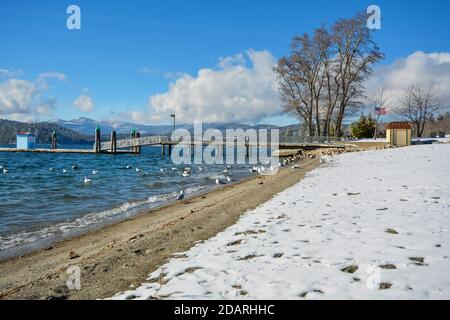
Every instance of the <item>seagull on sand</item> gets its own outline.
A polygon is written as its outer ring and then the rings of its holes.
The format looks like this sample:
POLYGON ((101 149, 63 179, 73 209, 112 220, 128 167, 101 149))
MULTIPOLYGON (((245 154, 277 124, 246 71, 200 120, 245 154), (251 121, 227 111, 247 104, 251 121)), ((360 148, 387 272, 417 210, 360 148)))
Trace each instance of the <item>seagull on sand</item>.
POLYGON ((226 183, 222 181, 217 178, 216 179, 215 181, 217 185, 222 185, 226 184, 226 183))
POLYGON ((179 194, 180 195, 178 195, 176 200, 183 200, 184 198, 184 193, 182 189, 179 194))
POLYGON ((84 184, 89 184, 91 181, 92 180, 87 177, 85 177, 84 180, 84 184))

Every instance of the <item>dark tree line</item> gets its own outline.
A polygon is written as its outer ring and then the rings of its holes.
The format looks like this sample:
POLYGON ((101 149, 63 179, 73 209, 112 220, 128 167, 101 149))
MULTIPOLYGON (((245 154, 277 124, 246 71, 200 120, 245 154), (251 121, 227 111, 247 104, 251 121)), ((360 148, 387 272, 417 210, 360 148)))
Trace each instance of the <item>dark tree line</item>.
POLYGON ((56 124, 46 122, 38 123, 27 123, 0 119, 0 144, 11 144, 16 142, 16 134, 19 132, 24 132, 37 133, 37 140, 38 144, 51 144, 51 134, 54 130, 57 135, 58 144, 79 144, 92 143, 93 139, 77 132, 73 130, 62 127, 56 124))
POLYGON ((317 29, 311 34, 296 36, 292 39, 290 54, 280 59, 274 70, 279 77, 280 96, 286 112, 295 115, 305 126, 307 135, 335 136, 339 137, 343 135, 343 121, 347 115, 355 112, 364 102, 364 91, 363 82, 372 75, 374 65, 385 57, 373 40, 373 32, 366 27, 367 14, 360 13, 350 19, 343 19, 333 24, 331 28, 323 26, 317 29))

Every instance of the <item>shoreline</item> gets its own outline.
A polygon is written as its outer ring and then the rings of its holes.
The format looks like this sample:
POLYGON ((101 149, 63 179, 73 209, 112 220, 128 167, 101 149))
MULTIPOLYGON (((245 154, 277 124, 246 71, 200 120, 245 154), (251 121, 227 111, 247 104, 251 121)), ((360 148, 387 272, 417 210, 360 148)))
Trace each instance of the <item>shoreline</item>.
POLYGON ((271 199, 274 195, 299 182, 305 174, 319 165, 319 160, 304 159, 300 163, 300 169, 294 170, 288 168, 280 170, 275 176, 254 176, 219 189, 215 188, 180 202, 166 204, 154 209, 147 210, 123 221, 90 231, 88 233, 58 242, 49 247, 35 251, 23 256, 10 259, 0 262, 0 299, 92 299, 105 298, 145 282, 148 275, 176 253, 187 250, 200 241, 206 240, 234 224, 243 213, 271 199), (81 290, 68 290, 65 284, 68 278, 66 271, 70 266, 79 266, 81 271, 81 290))

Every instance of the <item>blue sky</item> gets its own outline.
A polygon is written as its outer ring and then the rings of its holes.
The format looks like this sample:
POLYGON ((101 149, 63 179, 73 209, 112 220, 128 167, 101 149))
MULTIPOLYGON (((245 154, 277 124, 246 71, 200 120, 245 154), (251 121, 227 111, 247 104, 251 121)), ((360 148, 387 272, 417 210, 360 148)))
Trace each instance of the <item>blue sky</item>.
MULTIPOLYGON (((429 53, 450 52, 450 20, 450 1, 325 1, 321 0, 309 1, 239 1, 235 0, 221 1, 137 1, 85 1, 45 1, 1 0, 0 5, 0 69, 17 71, 16 78, 34 82, 40 74, 51 72, 63 73, 66 78, 62 81, 49 77, 48 86, 41 94, 56 99, 55 110, 46 118, 62 118, 67 119, 84 116, 96 119, 118 117, 123 113, 136 110, 146 114, 150 96, 168 91, 169 83, 174 82, 179 74, 196 75, 200 68, 216 68, 221 58, 233 56, 251 49, 256 51, 268 50, 276 59, 288 52, 290 39, 293 35, 308 32, 324 23, 330 24, 342 17, 349 17, 371 4, 380 5, 382 12, 382 29, 376 32, 375 39, 386 56, 385 65, 389 65, 418 51, 429 53), (82 30, 67 30, 66 25, 66 7, 72 3, 81 7, 82 30), (90 112, 84 112, 74 107, 74 100, 84 94, 92 98, 94 109, 90 112)), ((294 120, 272 115, 258 122, 287 123, 294 120)))

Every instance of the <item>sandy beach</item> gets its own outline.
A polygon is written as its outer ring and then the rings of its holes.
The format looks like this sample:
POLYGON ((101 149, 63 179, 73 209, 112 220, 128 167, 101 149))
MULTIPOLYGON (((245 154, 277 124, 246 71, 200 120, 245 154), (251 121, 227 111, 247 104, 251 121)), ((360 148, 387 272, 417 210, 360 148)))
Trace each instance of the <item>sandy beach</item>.
POLYGON ((139 285, 146 280, 148 274, 164 264, 173 254, 187 250, 199 241, 206 240, 235 223, 241 214, 271 199, 274 195, 295 184, 303 178, 305 174, 318 166, 319 160, 304 159, 300 165, 300 169, 284 169, 272 176, 258 176, 175 203, 142 213, 132 218, 53 245, 24 256, 0 262, 0 299, 92 299, 105 298, 139 285), (66 284, 69 275, 65 272, 72 266, 78 266, 81 270, 81 290, 68 290, 66 284))

